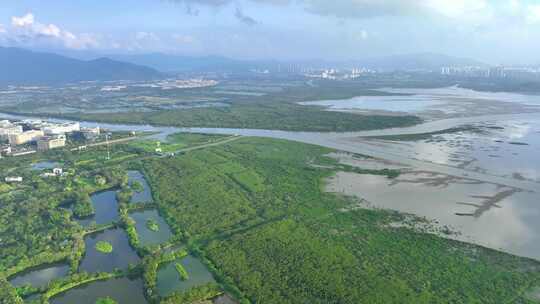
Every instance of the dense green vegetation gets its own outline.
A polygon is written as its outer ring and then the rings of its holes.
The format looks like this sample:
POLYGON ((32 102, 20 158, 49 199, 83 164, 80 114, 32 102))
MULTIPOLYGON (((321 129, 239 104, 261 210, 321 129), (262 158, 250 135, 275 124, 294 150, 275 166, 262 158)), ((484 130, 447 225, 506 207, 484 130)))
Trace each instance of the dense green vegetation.
POLYGON ((116 304, 118 303, 111 298, 109 297, 106 298, 101 298, 96 301, 95 304, 116 304))
MULTIPOLYGON (((90 196, 88 193, 76 193, 75 201, 73 209, 73 213, 76 217, 81 218, 87 217, 93 215, 95 212, 94 208, 91 201, 90 196)), ((97 182, 101 184, 103 183, 98 179, 97 182)))
POLYGON ((529 303, 524 294, 540 280, 540 264, 533 261, 415 231, 408 228, 394 228, 389 224, 404 220, 402 214, 379 210, 362 210, 342 211, 351 203, 344 199, 321 191, 321 180, 331 175, 335 169, 313 168, 310 163, 332 163, 325 155, 328 149, 283 141, 251 138, 173 158, 145 161, 144 167, 156 195, 157 203, 171 226, 191 244, 191 249, 207 262, 219 283, 238 298, 258 303, 529 303))
POLYGON ((200 300, 211 299, 221 294, 220 287, 214 283, 210 283, 202 286, 195 287, 186 292, 175 292, 170 296, 164 299, 159 303, 163 304, 181 304, 198 303, 202 303, 200 300))
POLYGON ((229 107, 219 108, 198 108, 157 112, 141 112, 101 114, 100 115, 88 114, 76 115, 78 119, 119 123, 145 123, 157 125, 164 125, 182 127, 211 127, 271 129, 297 131, 307 130, 312 131, 352 131, 367 130, 408 126, 422 122, 418 117, 412 116, 361 115, 352 113, 327 111, 322 108, 311 106, 304 106, 293 103, 267 103, 253 104, 247 103, 245 104, 233 104, 229 107))
POLYGON ((23 300, 18 296, 17 292, 5 278, 0 277, 0 303, 3 304, 23 304, 23 300))
POLYGON ((146 223, 146 227, 150 230, 155 232, 159 231, 159 226, 157 222, 153 219, 148 219, 146 223))
MULTIPOLYGON (((193 133, 175 133, 167 136, 167 141, 163 142, 159 142, 159 146, 164 154, 165 153, 174 152, 185 148, 203 145, 221 140, 227 137, 223 135, 206 135, 193 133)), ((129 143, 130 146, 138 148, 146 152, 155 152, 156 148, 158 148, 158 142, 154 140, 144 139, 129 143)))
POLYGON ((175 268, 179 275, 181 280, 188 280, 189 278, 189 276, 187 272, 181 263, 177 262, 175 264, 175 268))
POLYGON ((103 253, 107 254, 112 252, 113 250, 113 246, 109 243, 105 241, 100 241, 96 243, 95 247, 97 251, 103 253))
MULTIPOLYGON (((384 175, 391 179, 400 173, 395 170, 366 170, 343 165, 326 156, 331 150, 324 148, 278 140, 244 138, 233 142, 166 158, 149 157, 144 151, 125 145, 115 147, 119 154, 130 153, 137 160, 121 167, 94 162, 79 163, 86 155, 73 155, 67 162, 69 177, 44 181, 36 172, 21 170, 26 182, 9 186, 0 196, 0 303, 21 304, 20 296, 36 292, 35 288, 13 288, 5 279, 31 267, 58 261, 70 262, 71 275, 51 282, 39 291, 44 301, 57 294, 92 281, 127 275, 142 276, 146 295, 150 303, 191 303, 212 298, 224 292, 231 294, 243 303, 533 303, 529 292, 540 284, 540 263, 475 246, 449 240, 390 224, 406 220, 405 216, 395 212, 349 208, 351 201, 322 191, 322 181, 338 170, 384 175), (90 193, 113 187, 118 188, 119 220, 114 224, 126 230, 131 244, 143 260, 124 272, 87 274, 76 272, 84 252, 84 236, 108 226, 82 228, 74 221, 68 208, 75 210, 90 193), (157 272, 161 264, 174 263, 179 274, 185 280, 191 279, 178 261, 187 255, 189 251, 174 249, 182 244, 209 268, 217 282, 173 294, 165 299, 158 296, 156 289, 157 272), (174 238, 165 244, 141 248, 130 211, 156 206, 174 232, 174 238), (142 170, 151 184, 155 204, 129 204, 134 189, 128 185, 126 172, 127 168, 142 170)), ((17 165, 9 160, 0 160, 0 167, 7 169, 17 165)), ((98 244, 105 251, 113 250, 110 244, 98 244)), ((99 150, 88 153, 100 154, 99 150)))

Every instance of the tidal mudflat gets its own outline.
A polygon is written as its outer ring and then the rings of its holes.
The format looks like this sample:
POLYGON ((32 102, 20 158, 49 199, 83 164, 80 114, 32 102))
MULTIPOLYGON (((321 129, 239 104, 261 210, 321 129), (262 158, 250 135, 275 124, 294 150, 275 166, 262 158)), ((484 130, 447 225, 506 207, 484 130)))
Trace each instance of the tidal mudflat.
POLYGON ((402 174, 397 179, 389 179, 385 177, 344 172, 339 172, 327 181, 327 191, 355 197, 360 199, 358 207, 390 209, 426 218, 439 227, 447 226, 456 233, 445 236, 528 257, 540 260, 540 224, 537 219, 540 215, 540 194, 508 187, 434 173, 409 171, 402 174))
POLYGON ((442 133, 430 136, 426 134, 420 137, 412 135, 385 136, 378 138, 351 138, 350 142, 360 142, 404 156, 429 162, 451 166, 471 171, 517 179, 535 181, 540 183, 540 163, 537 158, 540 153, 540 114, 535 114, 523 119, 489 120, 461 126, 459 132, 442 133))
POLYGON ((508 93, 499 93, 479 92, 454 86, 445 88, 431 89, 401 89, 383 88, 379 90, 385 93, 397 94, 392 96, 360 96, 349 99, 337 100, 327 100, 302 102, 301 105, 312 105, 325 107, 332 111, 346 111, 366 113, 401 114, 415 114, 427 118, 442 118, 496 114, 522 113, 540 110, 540 100, 539 96, 508 93))

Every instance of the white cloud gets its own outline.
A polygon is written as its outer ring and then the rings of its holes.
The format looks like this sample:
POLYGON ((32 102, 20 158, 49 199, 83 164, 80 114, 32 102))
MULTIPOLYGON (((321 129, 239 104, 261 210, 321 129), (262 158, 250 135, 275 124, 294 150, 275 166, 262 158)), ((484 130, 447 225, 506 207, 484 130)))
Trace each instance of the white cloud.
POLYGON ((0 23, 0 34, 7 33, 7 31, 2 23, 1 25, 0 23))
POLYGON ((12 25, 15 27, 25 27, 30 26, 33 24, 34 24, 35 19, 33 14, 31 13, 27 13, 26 15, 19 17, 14 16, 11 18, 12 22, 12 25))
POLYGON ((99 45, 96 35, 86 34, 77 35, 69 31, 65 30, 54 24, 44 24, 37 22, 35 17, 32 13, 28 13, 23 16, 14 16, 10 19, 13 31, 10 32, 14 41, 22 41, 27 44, 38 44, 42 43, 49 44, 59 44, 67 48, 74 49, 84 49, 93 48, 99 45))
POLYGON ((155 33, 149 32, 140 31, 135 34, 135 38, 138 40, 145 40, 158 41, 160 40, 158 36, 155 33))
POLYGON ((527 23, 531 24, 540 23, 540 5, 530 5, 527 10, 528 12, 526 17, 527 23))
POLYGON ((175 41, 184 44, 189 44, 194 42, 195 40, 193 36, 189 35, 173 34, 172 37, 175 41))

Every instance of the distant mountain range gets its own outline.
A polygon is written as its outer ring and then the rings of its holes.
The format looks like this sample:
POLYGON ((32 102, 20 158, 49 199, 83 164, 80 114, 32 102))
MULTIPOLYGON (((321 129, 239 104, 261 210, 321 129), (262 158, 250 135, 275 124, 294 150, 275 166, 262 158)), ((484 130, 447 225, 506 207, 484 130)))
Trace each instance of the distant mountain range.
POLYGON ((426 70, 437 71, 446 66, 488 66, 475 60, 430 53, 412 54, 370 58, 360 60, 340 61, 311 60, 286 62, 255 60, 251 61, 233 59, 217 56, 195 57, 162 54, 158 53, 122 55, 106 55, 89 52, 60 52, 65 55, 52 53, 31 51, 18 48, 8 48, 0 47, 0 85, 13 84, 52 84, 83 81, 138 80, 160 79, 166 76, 165 72, 244 72, 254 69, 268 69, 272 71, 284 71, 311 68, 358 68, 362 67, 382 71, 426 70))
POLYGON ((280 68, 285 71, 291 66, 306 68, 331 68, 329 67, 341 68, 362 67, 371 69, 387 71, 410 70, 438 70, 442 67, 449 66, 488 66, 485 64, 471 59, 454 57, 440 54, 426 53, 411 54, 368 58, 360 60, 334 61, 318 60, 294 61, 282 62, 269 60, 265 61, 261 60, 245 61, 216 56, 200 57, 179 56, 156 53, 152 54, 128 55, 108 55, 108 57, 118 60, 148 66, 161 71, 175 72, 188 71, 236 71, 254 69, 263 69, 267 68, 273 70, 280 68))
POLYGON ((160 78, 164 75, 153 68, 114 60, 107 58, 100 58, 88 61, 75 59, 51 53, 35 52, 18 48, 8 48, 0 47, 0 84, 6 85, 11 84, 54 84, 71 82, 86 81, 135 80, 146 80, 160 78))

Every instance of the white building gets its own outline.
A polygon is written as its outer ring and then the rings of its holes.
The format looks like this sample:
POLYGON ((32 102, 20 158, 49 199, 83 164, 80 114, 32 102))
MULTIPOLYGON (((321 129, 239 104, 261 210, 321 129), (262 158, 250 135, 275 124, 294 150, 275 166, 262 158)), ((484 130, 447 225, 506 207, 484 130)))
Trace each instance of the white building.
POLYGON ((12 145, 20 145, 34 141, 43 136, 44 136, 44 132, 40 130, 31 130, 29 131, 23 132, 19 134, 11 134, 8 136, 9 142, 12 145))
POLYGON ((19 134, 23 133, 23 129, 22 126, 16 125, 14 125, 8 122, 9 123, 3 123, 6 121, 2 121, 1 123, 0 121, 0 140, 8 140, 9 136, 10 135, 15 134, 19 134))
POLYGON ((72 123, 56 124, 51 124, 43 126, 42 128, 43 132, 47 135, 58 135, 80 131, 80 123, 76 122, 72 123))
POLYGON ((23 181, 23 178, 19 176, 20 177, 7 177, 5 178, 5 182, 10 183, 12 183, 19 182, 19 183, 23 181))

